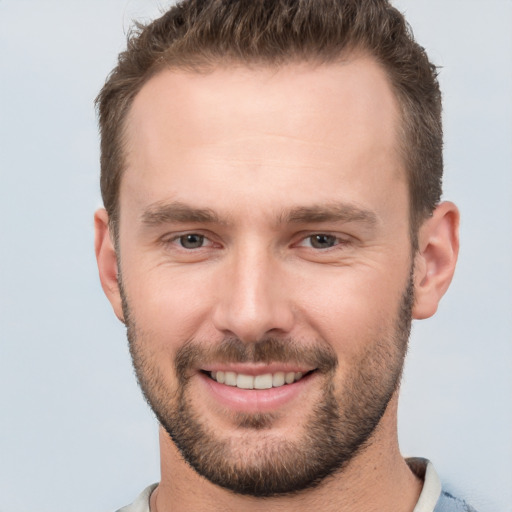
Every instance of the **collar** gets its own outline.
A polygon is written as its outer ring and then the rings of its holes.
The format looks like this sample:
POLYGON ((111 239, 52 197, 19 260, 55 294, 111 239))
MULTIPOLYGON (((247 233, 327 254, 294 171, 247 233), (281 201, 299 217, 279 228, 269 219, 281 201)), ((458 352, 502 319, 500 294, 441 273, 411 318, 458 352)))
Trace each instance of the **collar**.
POLYGON ((422 458, 409 458, 405 460, 413 473, 423 481, 423 487, 416 505, 412 512, 433 512, 441 494, 441 483, 438 475, 432 463, 426 459, 422 458))

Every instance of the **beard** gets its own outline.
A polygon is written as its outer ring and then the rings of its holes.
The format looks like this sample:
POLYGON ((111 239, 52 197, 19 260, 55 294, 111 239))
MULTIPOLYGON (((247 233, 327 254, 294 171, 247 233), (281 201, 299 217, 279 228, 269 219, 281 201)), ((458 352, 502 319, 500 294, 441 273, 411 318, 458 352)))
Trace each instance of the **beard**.
POLYGON ((345 373, 343 380, 335 378, 338 360, 333 348, 323 339, 307 344, 288 338, 266 338, 250 344, 235 338, 226 338, 217 345, 193 339, 185 341, 175 355, 174 366, 178 387, 170 390, 158 364, 159 358, 151 349, 151 334, 137 327, 120 279, 120 286, 131 356, 141 390, 160 423, 172 440, 186 462, 200 475, 217 485, 239 494, 261 497, 290 495, 318 485, 328 477, 341 472, 354 457, 368 446, 392 397, 399 387, 410 331, 414 298, 412 272, 408 284, 402 295, 392 330, 367 344, 345 373), (277 436, 272 428, 276 419, 275 413, 233 413, 229 419, 236 428, 236 435, 221 435, 195 408, 190 382, 196 368, 209 362, 246 362, 257 363, 286 362, 314 368, 322 379, 321 397, 303 418, 301 436, 293 439, 283 435, 277 436))

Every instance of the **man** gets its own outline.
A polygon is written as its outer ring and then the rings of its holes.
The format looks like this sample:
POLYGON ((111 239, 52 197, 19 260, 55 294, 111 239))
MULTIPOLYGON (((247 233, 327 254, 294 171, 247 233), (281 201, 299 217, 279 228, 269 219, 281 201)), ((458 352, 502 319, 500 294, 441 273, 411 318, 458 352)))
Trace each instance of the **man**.
POLYGON ((179 5, 133 35, 98 98, 101 133, 101 185, 105 209, 95 213, 96 252, 102 285, 119 319, 126 324, 133 362, 142 391, 160 422, 161 483, 148 487, 126 511, 289 510, 431 512, 472 510, 467 504, 443 492, 433 466, 423 459, 403 459, 398 448, 396 420, 399 384, 412 320, 433 316, 452 278, 458 253, 458 210, 451 202, 440 202, 442 169, 441 103, 435 68, 412 38, 401 14, 383 0, 302 0, 260 1, 194 0, 179 5))

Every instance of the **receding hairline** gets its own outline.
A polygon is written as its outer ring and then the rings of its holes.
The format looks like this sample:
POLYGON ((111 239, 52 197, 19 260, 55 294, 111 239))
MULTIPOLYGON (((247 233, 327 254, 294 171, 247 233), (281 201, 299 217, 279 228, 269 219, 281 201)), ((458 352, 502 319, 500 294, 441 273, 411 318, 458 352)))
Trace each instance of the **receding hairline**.
POLYGON ((324 67, 345 66, 358 61, 366 61, 374 65, 379 71, 389 89, 394 107, 394 117, 393 121, 395 134, 395 150, 400 164, 399 168, 400 174, 405 173, 405 179, 408 180, 407 163, 403 153, 405 149, 404 115, 400 97, 385 67, 370 51, 362 49, 347 50, 336 58, 329 59, 317 58, 313 55, 309 58, 300 58, 286 59, 279 62, 257 59, 246 61, 239 58, 219 58, 214 61, 203 62, 201 59, 196 62, 188 60, 187 65, 171 64, 162 65, 155 69, 147 76, 131 99, 122 120, 121 130, 119 131, 123 164, 121 169, 120 184, 122 176, 128 168, 126 158, 129 153, 128 132, 134 106, 137 98, 148 83, 162 74, 171 73, 200 76, 227 71, 247 70, 250 72, 262 70, 269 70, 277 73, 287 68, 297 67, 309 71, 324 67))
POLYGON ((369 50, 362 48, 347 48, 337 56, 333 55, 328 60, 325 56, 313 54, 309 56, 295 55, 288 58, 278 60, 274 59, 258 58, 247 60, 230 56, 220 56, 215 59, 192 58, 183 63, 179 62, 162 63, 151 70, 140 84, 135 93, 131 97, 126 110, 121 119, 121 126, 119 132, 119 140, 122 151, 121 176, 128 168, 125 158, 129 152, 127 136, 128 127, 135 102, 140 93, 145 86, 156 77, 164 73, 173 72, 198 76, 212 74, 218 71, 245 70, 251 71, 266 70, 278 72, 286 68, 295 66, 312 70, 323 67, 338 66, 344 66, 359 61, 366 60, 375 64, 380 71, 390 90, 396 109, 395 130, 397 156, 400 160, 407 179, 408 172, 404 152, 405 137, 404 126, 405 119, 404 110, 399 92, 394 85, 386 67, 369 50))

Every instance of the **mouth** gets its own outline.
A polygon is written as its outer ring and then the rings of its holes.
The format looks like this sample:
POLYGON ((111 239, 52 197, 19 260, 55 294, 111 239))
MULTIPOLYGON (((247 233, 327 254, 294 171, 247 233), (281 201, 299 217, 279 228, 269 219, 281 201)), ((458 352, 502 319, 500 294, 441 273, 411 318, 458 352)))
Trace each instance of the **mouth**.
POLYGON ((281 364, 257 365, 234 364, 200 369, 199 374, 207 399, 209 406, 220 405, 224 411, 228 410, 249 413, 277 412, 284 407, 292 407, 310 389, 318 373, 318 369, 297 366, 293 367, 281 364))
POLYGON ((315 371, 316 370, 302 371, 278 371, 271 373, 270 372, 256 375, 252 375, 245 373, 240 373, 233 371, 203 371, 202 372, 217 383, 222 384, 240 389, 251 390, 264 390, 274 388, 279 388, 283 386, 294 384, 315 371))

